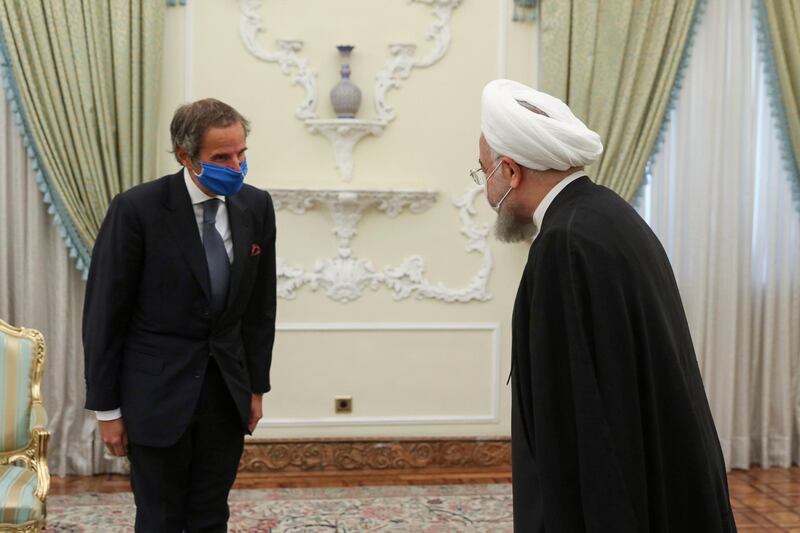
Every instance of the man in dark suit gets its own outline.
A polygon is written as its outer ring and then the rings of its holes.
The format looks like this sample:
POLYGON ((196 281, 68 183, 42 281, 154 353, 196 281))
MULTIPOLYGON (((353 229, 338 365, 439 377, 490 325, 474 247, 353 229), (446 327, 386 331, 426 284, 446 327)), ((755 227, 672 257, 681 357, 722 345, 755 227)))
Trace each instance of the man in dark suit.
POLYGON ((175 158, 184 166, 179 172, 132 188, 113 198, 94 246, 86 293, 83 323, 87 409, 96 411, 103 440, 114 455, 129 457, 136 508, 136 532, 225 532, 229 512, 226 499, 236 475, 246 432, 251 434, 262 415, 262 395, 268 391, 276 305, 275 222, 272 201, 267 192, 242 183, 247 170, 245 151, 249 124, 234 108, 212 98, 181 106, 174 115, 170 128, 175 158))
POLYGON ((512 446, 514 530, 527 533, 558 532, 681 532, 730 532, 736 530, 730 506, 724 461, 700 374, 679 292, 667 257, 656 236, 630 205, 608 188, 593 184, 584 171, 604 150, 598 135, 586 127, 561 100, 509 80, 495 80, 484 88, 479 162, 472 178, 486 186, 487 200, 498 213, 496 232, 501 241, 533 240, 516 298, 512 321, 512 446))

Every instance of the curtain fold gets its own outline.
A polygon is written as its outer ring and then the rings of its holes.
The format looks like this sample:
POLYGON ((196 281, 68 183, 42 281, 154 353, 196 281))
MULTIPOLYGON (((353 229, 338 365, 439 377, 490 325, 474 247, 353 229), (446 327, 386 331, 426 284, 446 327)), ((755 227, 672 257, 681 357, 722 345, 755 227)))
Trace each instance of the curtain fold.
POLYGON ((0 7, 5 83, 13 110, 22 124, 29 155, 35 159, 34 174, 56 223, 62 227, 62 235, 79 269, 85 272, 88 268, 91 248, 109 202, 114 195, 155 176, 155 144, 160 84, 165 3, 160 0, 67 0, 35 1, 1 0, 0 7))
POLYGON ((662 150, 654 157, 650 184, 643 190, 641 211, 661 239, 673 265, 728 468, 747 468, 754 464, 785 467, 800 459, 800 288, 800 221, 793 211, 788 172, 782 160, 776 117, 771 111, 766 69, 759 56, 753 21, 752 0, 709 0, 675 109, 671 113, 662 150))
POLYGON ((768 71, 768 82, 777 86, 771 88, 774 92, 774 104, 786 152, 784 158, 789 171, 798 211, 800 211, 800 1, 772 0, 755 0, 757 13, 767 27, 763 41, 768 71))
POLYGON ((0 63, 8 102, 0 107, 0 133, 4 138, 0 174, 0 287, 0 316, 12 323, 42 330, 48 344, 43 393, 50 420, 51 434, 49 464, 55 475, 122 471, 119 462, 105 460, 92 413, 83 410, 84 391, 81 325, 84 286, 71 261, 86 275, 91 248, 111 197, 156 175, 156 132, 160 86, 165 3, 161 0, 0 0, 0 63))
POLYGON ((48 413, 48 427, 51 432, 48 457, 49 468, 54 475, 79 474, 120 471, 120 464, 102 459, 103 447, 96 433, 96 424, 93 413, 83 410, 84 390, 81 327, 81 314, 85 286, 79 273, 72 265, 58 228, 48 214, 34 179, 36 173, 8 103, 3 101, 0 105, 0 289, 0 317, 14 325, 40 329, 48 346, 43 381, 43 400, 48 413))
POLYGON ((639 189, 646 166, 657 140, 681 65, 690 46, 689 37, 699 18, 703 0, 542 0, 540 10, 541 51, 539 80, 541 89, 562 99, 570 106, 574 113, 600 134, 605 146, 604 154, 589 170, 596 182, 608 186, 630 201, 639 189))

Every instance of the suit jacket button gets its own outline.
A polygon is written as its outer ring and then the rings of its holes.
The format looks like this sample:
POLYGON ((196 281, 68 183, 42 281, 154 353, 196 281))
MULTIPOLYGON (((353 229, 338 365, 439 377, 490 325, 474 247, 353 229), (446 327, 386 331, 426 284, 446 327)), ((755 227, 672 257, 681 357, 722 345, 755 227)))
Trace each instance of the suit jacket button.
POLYGON ((199 372, 195 374, 194 377, 194 378, 198 379, 200 378, 200 374, 199 372))
POLYGON ((204 318, 208 318, 210 315, 210 313, 208 309, 204 309, 202 313, 202 315, 204 318))

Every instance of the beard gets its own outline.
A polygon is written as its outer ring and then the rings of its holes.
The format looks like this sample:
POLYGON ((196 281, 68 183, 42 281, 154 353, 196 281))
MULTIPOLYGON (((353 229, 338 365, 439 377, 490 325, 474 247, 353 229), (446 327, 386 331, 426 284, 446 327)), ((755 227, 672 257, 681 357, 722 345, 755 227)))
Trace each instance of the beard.
POLYGON ((511 243, 521 242, 532 239, 536 231, 536 227, 531 219, 521 220, 514 216, 514 214, 507 209, 500 209, 497 215, 494 227, 494 231, 496 238, 502 242, 511 243))

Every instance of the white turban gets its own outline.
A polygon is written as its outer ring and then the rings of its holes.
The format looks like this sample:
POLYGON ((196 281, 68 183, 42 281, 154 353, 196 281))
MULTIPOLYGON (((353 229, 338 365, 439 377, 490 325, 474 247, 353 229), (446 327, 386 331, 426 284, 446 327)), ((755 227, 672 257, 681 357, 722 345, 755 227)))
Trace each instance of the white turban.
POLYGON ((599 135, 590 129, 572 113, 568 106, 559 99, 511 80, 499 79, 487 84, 482 94, 481 130, 488 144, 499 155, 509 157, 521 165, 534 170, 565 170, 572 167, 589 165, 599 157, 604 149, 599 135), (543 116, 524 107, 521 103, 536 107, 548 116, 543 116))

